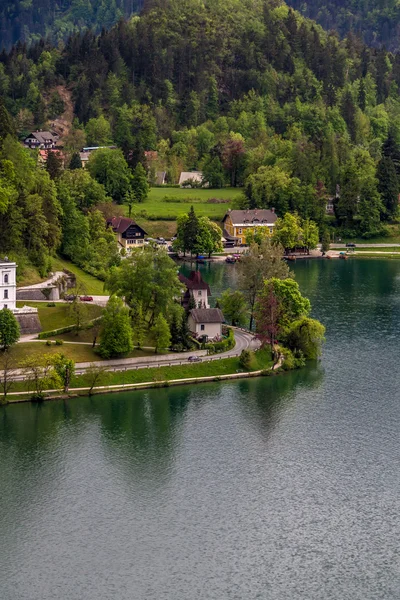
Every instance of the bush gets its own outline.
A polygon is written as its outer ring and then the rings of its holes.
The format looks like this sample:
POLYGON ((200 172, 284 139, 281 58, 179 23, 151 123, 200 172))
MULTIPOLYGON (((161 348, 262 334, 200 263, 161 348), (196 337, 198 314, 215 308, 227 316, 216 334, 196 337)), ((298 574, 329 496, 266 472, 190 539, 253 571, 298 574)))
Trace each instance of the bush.
POLYGON ((55 343, 58 347, 59 346, 63 345, 63 340, 57 339, 55 343))
POLYGON ((209 343, 210 344, 205 344, 205 348, 207 348, 210 354, 224 352, 233 348, 235 344, 234 332, 232 328, 228 328, 228 333, 227 338, 219 342, 209 343))
POLYGON ((256 362, 254 352, 251 351, 247 349, 243 349, 241 353, 239 360, 239 364, 244 370, 248 372, 254 370, 256 370, 257 365, 256 362))
POLYGON ((46 346, 51 346, 52 343, 51 340, 47 340, 46 342, 46 346))
POLYGON ((45 305, 48 307, 56 307, 56 303, 54 302, 50 302, 45 305))
POLYGON ((281 354, 285 357, 282 366, 283 370, 287 371, 303 367, 307 363, 302 352, 296 350, 293 352, 287 348, 281 347, 280 350, 281 354))

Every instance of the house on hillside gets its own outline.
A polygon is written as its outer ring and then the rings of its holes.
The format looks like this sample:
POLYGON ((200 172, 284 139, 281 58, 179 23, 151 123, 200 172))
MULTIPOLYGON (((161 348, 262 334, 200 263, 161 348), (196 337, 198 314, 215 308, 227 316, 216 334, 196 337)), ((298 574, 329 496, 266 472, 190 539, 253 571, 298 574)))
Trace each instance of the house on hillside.
POLYGON ((271 209, 265 209, 229 210, 223 218, 223 224, 224 228, 223 235, 224 239, 229 242, 233 242, 238 245, 246 245, 246 232, 251 231, 258 227, 267 227, 272 235, 277 218, 274 207, 271 209))
MULTIPOLYGON (((192 172, 181 172, 179 179, 179 186, 185 188, 198 187, 203 184, 203 173, 200 171, 194 171, 192 172)), ((208 184, 205 184, 204 187, 208 187, 208 184)))
POLYGON ((111 227, 117 238, 118 247, 120 251, 124 248, 128 255, 132 250, 138 247, 143 247, 145 238, 147 234, 144 229, 139 226, 134 220, 124 217, 114 217, 107 220, 107 226, 111 227))
POLYGON ((194 305, 198 308, 209 309, 209 298, 211 295, 210 286, 202 278, 200 271, 192 271, 187 279, 181 272, 179 275, 179 280, 185 285, 186 289, 181 301, 183 307, 187 309, 190 305, 194 305))
POLYGON ((38 162, 42 165, 46 164, 49 152, 51 152, 56 153, 57 157, 61 159, 61 167, 64 168, 65 164, 65 157, 64 153, 59 150, 55 149, 50 149, 46 150, 39 150, 38 158, 38 162))
POLYGON ((51 149, 55 147, 59 139, 59 137, 56 133, 48 131, 32 131, 24 140, 24 146, 28 148, 45 150, 46 149, 51 149))
POLYGON ((224 317, 222 311, 217 308, 210 308, 206 309, 202 308, 203 309, 193 309, 189 312, 188 325, 190 331, 195 338, 203 336, 207 336, 209 340, 218 340, 222 338, 222 325, 224 321, 224 317))

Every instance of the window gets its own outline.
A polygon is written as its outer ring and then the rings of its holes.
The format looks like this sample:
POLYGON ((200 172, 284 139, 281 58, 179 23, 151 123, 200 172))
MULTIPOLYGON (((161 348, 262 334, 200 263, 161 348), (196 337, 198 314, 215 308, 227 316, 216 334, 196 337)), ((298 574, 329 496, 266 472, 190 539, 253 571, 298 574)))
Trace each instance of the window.
POLYGON ((239 228, 238 231, 239 234, 242 234, 242 228, 239 228))
POLYGON ((200 327, 201 331, 204 331, 205 329, 205 325, 203 324, 202 323, 200 327))
POLYGON ((4 291, 4 299, 8 299, 8 291, 6 288, 4 291))
POLYGON ((4 304, 4 308, 7 309, 8 307, 8 305, 6 304, 4 304))
POLYGON ((198 292, 198 296, 201 296, 202 295, 202 291, 200 289, 198 292))
POLYGON ((239 238, 238 241, 239 245, 242 245, 242 238, 239 238))
POLYGON ((4 284, 8 284, 9 282, 9 278, 8 274, 5 274, 4 277, 4 284))

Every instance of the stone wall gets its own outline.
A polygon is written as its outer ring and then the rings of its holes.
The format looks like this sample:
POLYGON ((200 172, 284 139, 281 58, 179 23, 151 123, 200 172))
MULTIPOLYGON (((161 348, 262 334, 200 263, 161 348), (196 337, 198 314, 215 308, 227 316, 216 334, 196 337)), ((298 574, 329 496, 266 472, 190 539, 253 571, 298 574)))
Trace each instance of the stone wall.
POLYGON ((39 333, 42 329, 38 314, 37 309, 26 309, 22 308, 17 310, 14 314, 20 326, 21 335, 25 335, 30 334, 39 333))

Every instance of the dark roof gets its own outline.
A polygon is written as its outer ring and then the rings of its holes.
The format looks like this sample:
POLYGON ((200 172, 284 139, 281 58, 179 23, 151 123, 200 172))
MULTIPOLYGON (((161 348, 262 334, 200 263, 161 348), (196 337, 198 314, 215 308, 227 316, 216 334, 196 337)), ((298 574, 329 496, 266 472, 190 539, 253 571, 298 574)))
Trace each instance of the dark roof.
POLYGON ((273 223, 277 220, 277 216, 274 210, 266 209, 249 209, 247 210, 232 210, 228 211, 224 217, 223 222, 229 215, 233 224, 250 224, 255 223, 262 224, 263 221, 267 223, 273 223))
POLYGON ((207 290, 209 296, 211 296, 210 288, 208 283, 203 280, 200 271, 192 271, 187 279, 183 274, 179 274, 179 280, 190 290, 207 290))
POLYGON ((226 229, 224 229, 223 232, 223 237, 228 241, 232 241, 236 242, 238 239, 239 238, 230 235, 226 229))
POLYGON ((32 131, 25 139, 32 137, 34 137, 41 143, 45 143, 50 140, 54 142, 58 140, 58 135, 53 133, 49 131, 32 131))
POLYGON ((134 225, 140 229, 146 234, 146 232, 133 220, 129 218, 123 217, 114 217, 107 220, 107 224, 111 226, 114 232, 123 234, 128 230, 130 226, 134 225))
POLYGON ((190 313, 193 319, 197 323, 220 323, 224 322, 224 318, 223 314, 221 310, 217 308, 210 308, 208 309, 191 309, 190 313))

